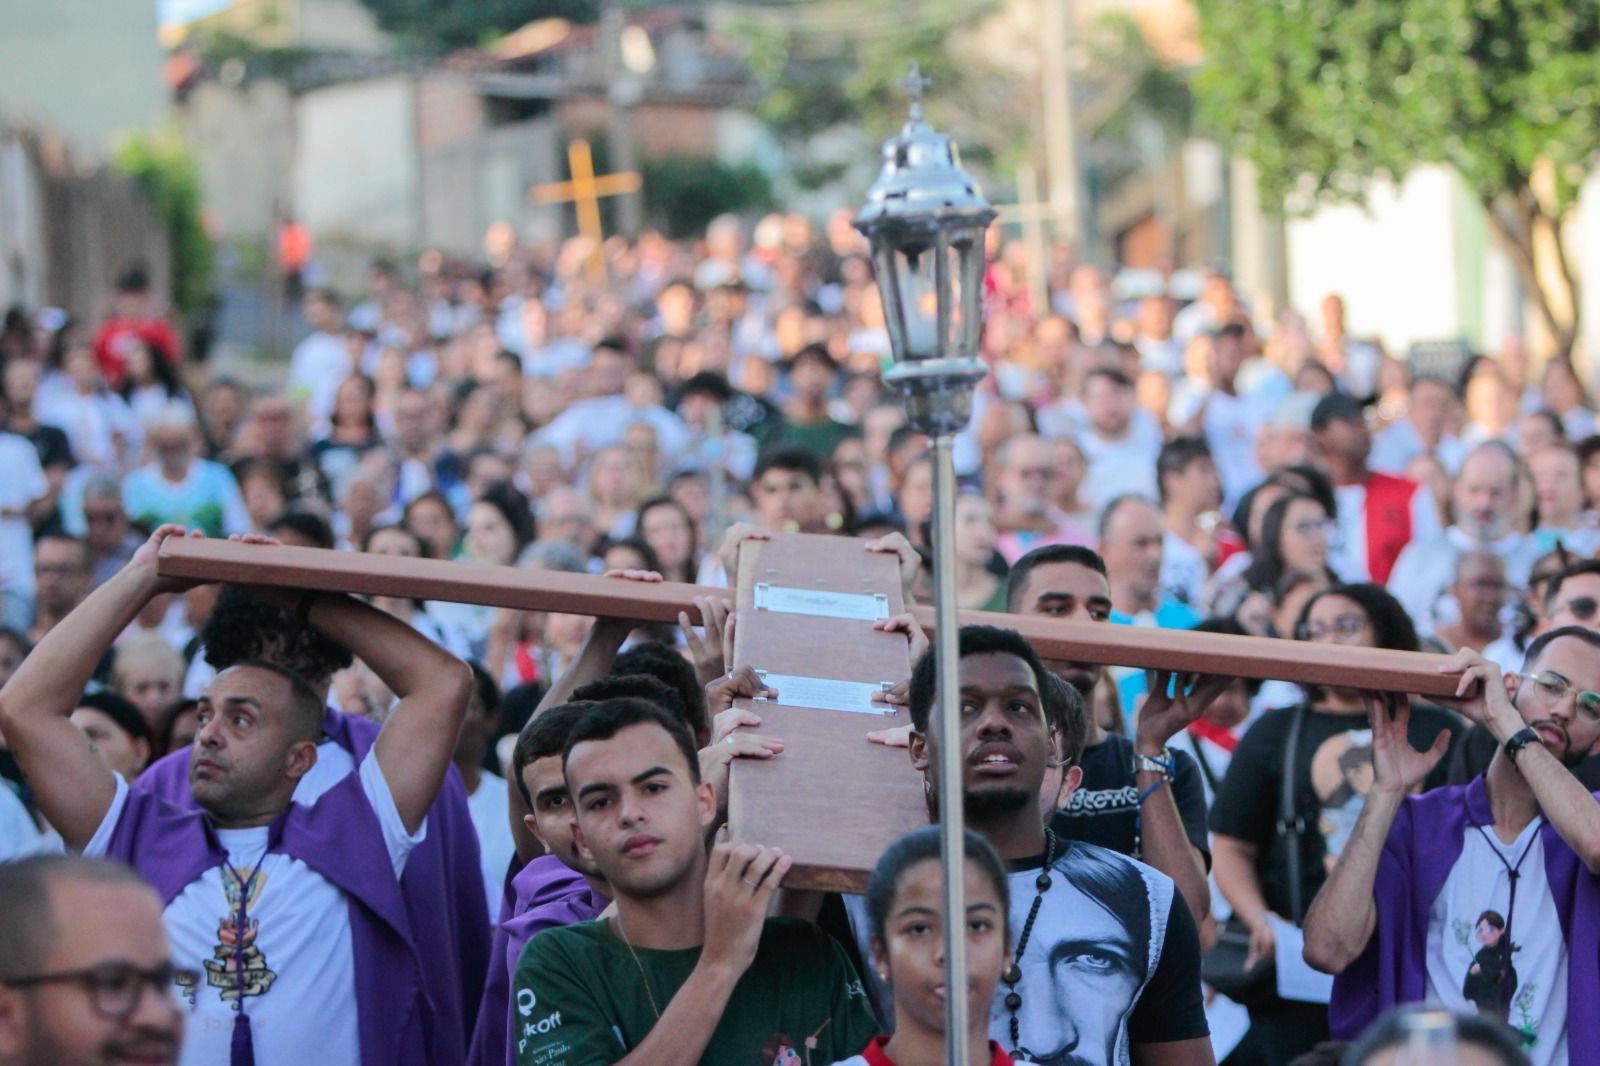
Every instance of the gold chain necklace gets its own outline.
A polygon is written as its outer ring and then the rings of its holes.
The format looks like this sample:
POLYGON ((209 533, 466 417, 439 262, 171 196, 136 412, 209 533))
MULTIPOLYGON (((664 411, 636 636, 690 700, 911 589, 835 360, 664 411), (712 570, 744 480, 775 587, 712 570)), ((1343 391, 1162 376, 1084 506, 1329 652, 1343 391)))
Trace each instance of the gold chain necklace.
POLYGON ((661 1020, 662 1013, 653 994, 647 973, 634 947, 628 937, 623 925, 619 909, 618 913, 613 918, 620 938, 627 948, 640 975, 642 984, 657 1022, 661 1020))

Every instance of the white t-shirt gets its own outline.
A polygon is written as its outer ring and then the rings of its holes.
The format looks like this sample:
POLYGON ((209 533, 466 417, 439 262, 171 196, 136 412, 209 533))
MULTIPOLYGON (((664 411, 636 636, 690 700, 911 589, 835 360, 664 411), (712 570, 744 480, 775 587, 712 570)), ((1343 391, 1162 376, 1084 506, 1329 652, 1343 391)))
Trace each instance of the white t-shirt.
POLYGON ((1169 529, 1164 533, 1162 561, 1159 578, 1160 593, 1166 598, 1193 606, 1202 603, 1204 587, 1210 574, 1205 558, 1186 540, 1169 529))
POLYGON ((1426 955, 1427 999, 1464 1014, 1481 1010, 1498 1015, 1500 941, 1508 915, 1509 879, 1506 863, 1519 870, 1515 914, 1509 915, 1513 942, 1511 978, 1514 982, 1507 1023, 1523 1035, 1524 1046, 1534 1066, 1564 1066, 1567 1062, 1567 947, 1546 875, 1540 830, 1543 820, 1535 818, 1510 845, 1501 842, 1491 829, 1466 828, 1462 852, 1429 912, 1426 955))
MULTIPOLYGON (((26 438, 10 433, 0 432, 0 499, 0 511, 20 511, 48 492, 48 485, 34 447, 26 438)), ((31 597, 34 589, 32 530, 27 518, 20 514, 0 518, 0 588, 17 591, 31 597)))
POLYGON ((1083 496, 1094 504, 1097 512, 1117 497, 1130 494, 1141 495, 1153 500, 1157 498, 1155 464, 1162 442, 1160 431, 1153 423, 1136 417, 1132 420, 1127 437, 1119 440, 1105 440, 1088 427, 1076 439, 1086 458, 1086 470, 1081 489, 1083 496))
POLYGON ((0 862, 23 858, 49 849, 48 838, 41 834, 21 800, 4 781, 0 781, 0 862))
MULTIPOLYGON (((238 991, 234 943, 241 884, 248 885, 243 953, 244 993, 257 1063, 357 1063, 361 1061, 356 1001, 353 940, 344 893, 298 859, 279 853, 266 854, 270 827, 216 831, 232 865, 212 868, 182 890, 165 908, 164 922, 176 964, 198 970, 202 976, 196 988, 176 990, 191 1009, 181 1061, 184 1066, 212 1066, 228 1062, 238 991)), ((359 769, 361 785, 378 818, 396 879, 402 875, 409 852, 425 838, 425 822, 413 836, 407 834, 377 760, 369 754, 359 769)), ((114 800, 84 854, 103 856, 127 802, 128 786, 119 776, 114 800)))
POLYGON ((1235 502, 1250 488, 1261 480, 1262 473, 1255 457, 1255 444, 1266 415, 1265 406, 1255 398, 1227 394, 1214 389, 1207 398, 1202 419, 1202 432, 1211 452, 1223 492, 1225 506, 1235 502))
POLYGON ((355 370, 348 348, 342 339, 330 333, 315 332, 302 339, 294 349, 287 379, 291 394, 304 399, 307 418, 313 426, 321 426, 331 415, 338 385, 355 370))
POLYGON ((467 799, 469 811, 478 839, 490 921, 498 921, 505 879, 515 848, 509 828, 509 785, 506 779, 489 771, 484 771, 477 789, 467 799))

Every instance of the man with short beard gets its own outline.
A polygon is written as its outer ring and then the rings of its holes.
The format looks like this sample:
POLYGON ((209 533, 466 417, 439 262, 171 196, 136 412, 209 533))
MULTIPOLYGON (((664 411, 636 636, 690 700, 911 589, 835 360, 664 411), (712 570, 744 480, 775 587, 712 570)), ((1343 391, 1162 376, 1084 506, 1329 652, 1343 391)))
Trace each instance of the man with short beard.
MULTIPOLYGON (((1051 1066, 1209 1066, 1213 1059, 1200 990, 1200 954, 1194 920, 1172 880, 1157 870, 1106 849, 1060 837, 1046 825, 1040 803, 1071 792, 1079 783, 1084 714, 1076 691, 1051 679, 1032 648, 1013 630, 967 625, 960 632, 962 795, 967 825, 986 837, 1010 866, 1013 965, 996 991, 989 1022, 990 1036, 1015 1057, 1051 1066)), ((938 809, 938 736, 928 725, 936 701, 934 654, 919 659, 910 686, 911 760, 928 785, 930 813, 938 809)))
POLYGON ((0 1022, 0 1066, 110 1066, 129 1063, 168 1066, 176 1062, 186 1018, 173 991, 181 977, 195 978, 174 968, 156 894, 131 868, 110 861, 53 855, 0 864, 0 1022))
POLYGON ((445 1054, 429 1054, 435 1011, 414 925, 440 916, 411 910, 399 884, 411 851, 427 835, 426 817, 445 778, 472 682, 468 668, 403 622, 348 596, 263 589, 257 593, 289 607, 306 623, 360 657, 399 698, 366 756, 310 805, 293 802, 297 787, 317 763, 325 710, 323 699, 302 677, 262 659, 237 663, 214 678, 201 697, 188 774, 194 808, 175 804, 129 785, 102 761, 69 718, 98 657, 151 600, 193 584, 157 572, 160 543, 183 530, 168 524, 157 529, 126 566, 50 632, 0 691, 0 723, 44 815, 71 848, 128 862, 156 885, 177 962, 204 973, 182 989, 197 1018, 185 1053, 188 1064, 330 1062, 381 1066, 446 1061, 445 1054))
POLYGON ((1545 634, 1530 646, 1522 674, 1505 675, 1472 650, 1461 650, 1447 668, 1459 679, 1458 698, 1446 701, 1491 732, 1499 746, 1486 772, 1469 783, 1410 796, 1447 750, 1442 735, 1428 752, 1416 751, 1406 742, 1409 705, 1374 696, 1371 702, 1374 781, 1350 841, 1311 908, 1304 925, 1306 961, 1336 976, 1329 1022, 1335 1038, 1352 1039, 1380 1014, 1400 1003, 1426 1000, 1456 1011, 1489 1013, 1518 1030, 1535 1066, 1600 1061, 1600 1015, 1593 1010, 1600 988, 1600 804, 1570 772, 1600 741, 1600 633, 1567 626, 1545 634))
POLYGON ((1452 510, 1455 521, 1441 536, 1414 540, 1401 552, 1386 583, 1389 590, 1409 612, 1420 635, 1431 635, 1439 624, 1448 620, 1449 613, 1436 610, 1452 581, 1459 556, 1471 552, 1487 552, 1505 559, 1507 577, 1513 587, 1522 587, 1540 551, 1536 539, 1515 529, 1519 481, 1524 475, 1516 455, 1503 443, 1491 441, 1478 445, 1467 455, 1452 485, 1452 510))

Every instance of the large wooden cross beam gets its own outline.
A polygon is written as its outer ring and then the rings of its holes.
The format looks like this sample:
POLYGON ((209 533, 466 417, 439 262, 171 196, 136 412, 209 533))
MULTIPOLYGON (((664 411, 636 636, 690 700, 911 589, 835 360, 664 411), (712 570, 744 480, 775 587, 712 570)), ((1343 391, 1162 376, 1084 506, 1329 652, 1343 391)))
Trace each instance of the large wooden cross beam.
MULTIPOLYGON (((596 576, 286 546, 261 546, 219 540, 170 538, 161 545, 159 571, 166 576, 466 603, 670 623, 682 612, 697 621, 695 598, 716 590, 682 583, 645 584, 596 576)), ((1454 694, 1456 679, 1440 673, 1445 656, 1328 644, 1065 621, 1034 616, 963 612, 961 621, 1014 627, 1047 659, 1200 673, 1439 696, 1454 694)), ((932 629, 932 608, 914 608, 925 629, 932 629)))

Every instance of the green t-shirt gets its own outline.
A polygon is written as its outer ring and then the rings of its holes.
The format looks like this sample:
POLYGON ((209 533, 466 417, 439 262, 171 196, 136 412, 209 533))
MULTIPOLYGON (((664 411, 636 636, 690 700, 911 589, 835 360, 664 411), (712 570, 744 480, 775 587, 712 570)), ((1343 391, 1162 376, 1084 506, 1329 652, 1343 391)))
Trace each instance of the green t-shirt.
MULTIPOLYGON (((640 1046, 658 1020, 650 998, 663 1012, 696 965, 701 949, 665 950, 637 949, 638 962, 603 919, 540 932, 529 941, 519 958, 514 984, 513 1033, 517 1066, 599 1066, 615 1062, 640 1046)), ((737 983, 700 1061, 707 1066, 771 1066, 775 1064, 834 1063, 860 1051, 878 1030, 861 982, 843 949, 816 925, 791 919, 768 918, 754 960, 737 983)))

